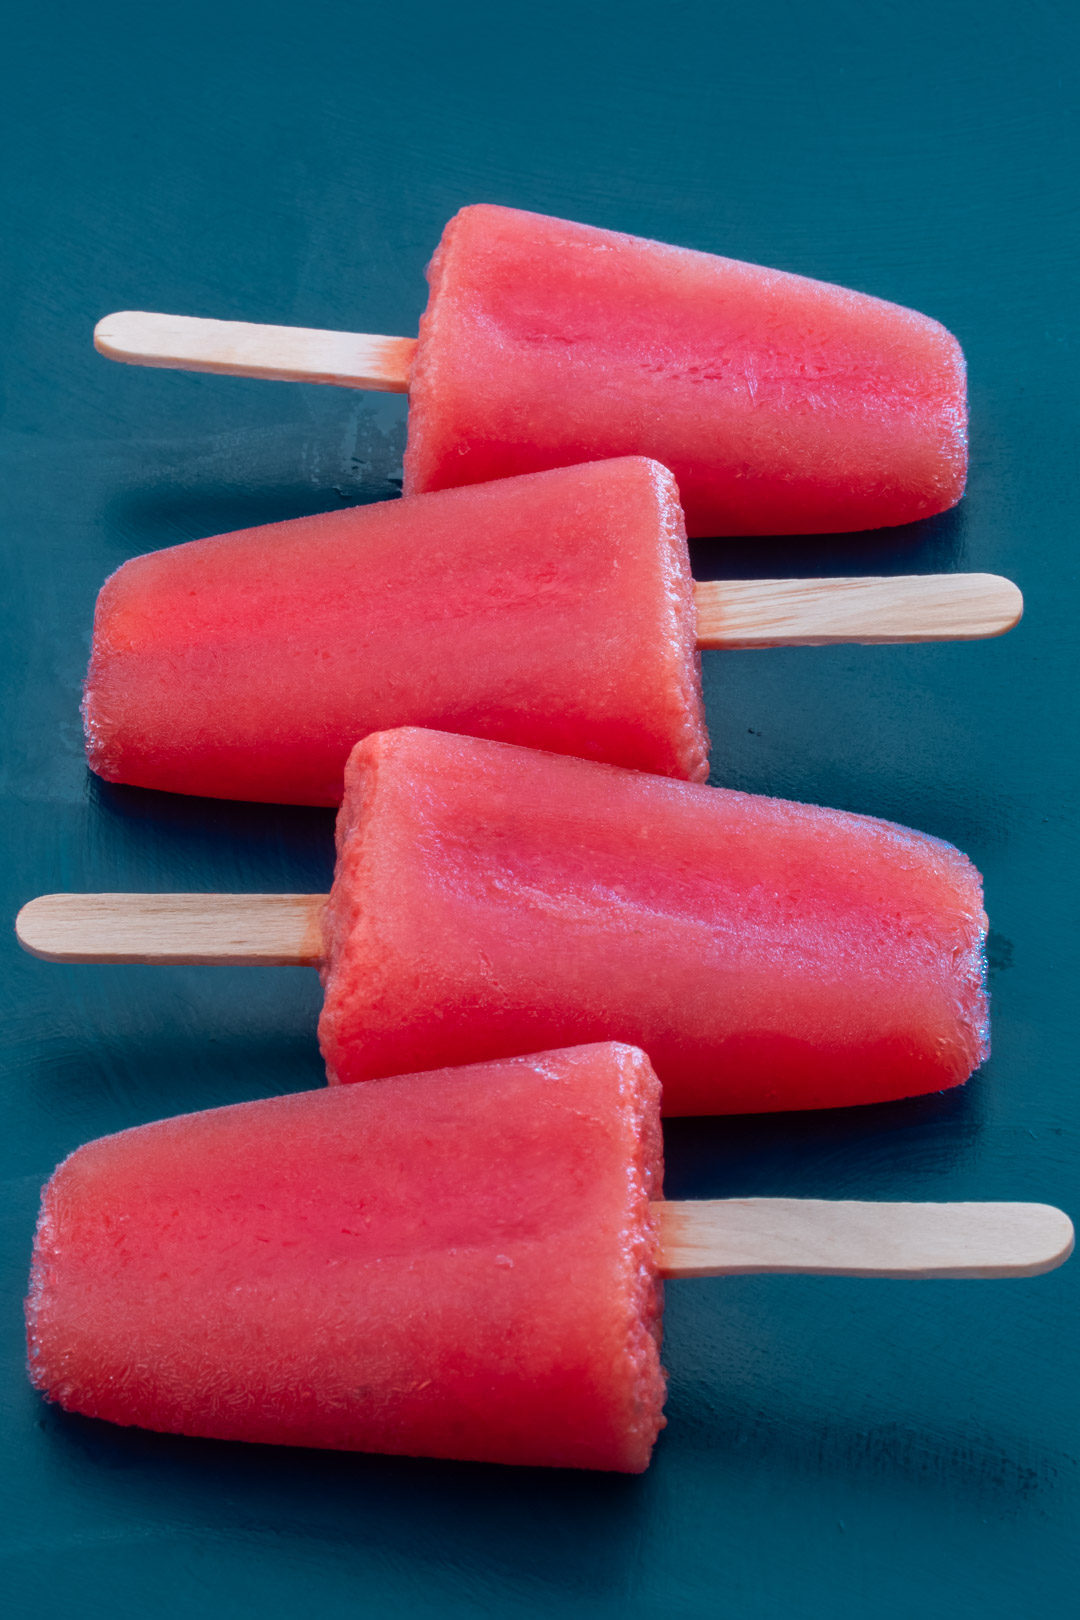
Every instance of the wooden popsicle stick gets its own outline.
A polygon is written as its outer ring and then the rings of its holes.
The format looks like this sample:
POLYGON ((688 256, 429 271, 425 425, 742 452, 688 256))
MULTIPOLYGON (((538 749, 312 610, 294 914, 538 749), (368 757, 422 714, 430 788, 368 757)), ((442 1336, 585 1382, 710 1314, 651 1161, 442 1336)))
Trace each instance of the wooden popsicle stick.
POLYGON ((906 1203, 753 1198, 715 1201, 662 1202, 652 1205, 660 1221, 662 1274, 669 1278, 774 1273, 917 1279, 948 1278, 999 1278, 1037 1275, 1061 1265, 1073 1251, 1073 1224, 1063 1212, 1049 1205, 1022 1203, 906 1203))
POLYGON ((416 339, 126 311, 105 316, 94 329, 94 343, 99 352, 113 360, 152 367, 226 374, 274 380, 319 383, 377 391, 407 393, 409 373, 417 345, 416 339))
POLYGON ((694 592, 698 618, 698 647, 703 650, 825 645, 843 643, 879 644, 988 638, 1005 633, 1019 621, 1024 607, 1021 592, 1009 579, 990 574, 943 574, 910 576, 712 581, 695 581, 694 592))
POLYGON ((47 960, 75 963, 130 963, 160 965, 318 965, 322 956, 322 912, 326 895, 264 894, 90 894, 49 894, 26 903, 16 918, 16 936, 25 950, 47 960))

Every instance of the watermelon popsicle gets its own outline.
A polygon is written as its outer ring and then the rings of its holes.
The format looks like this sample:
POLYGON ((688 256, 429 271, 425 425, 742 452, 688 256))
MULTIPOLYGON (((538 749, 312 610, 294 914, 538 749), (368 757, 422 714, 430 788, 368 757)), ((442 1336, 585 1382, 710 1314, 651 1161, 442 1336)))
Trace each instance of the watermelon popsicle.
POLYGON ((1039 1205, 885 1205, 761 1199, 665 1204, 657 1081, 644 1054, 621 1044, 602 1044, 339 1089, 246 1103, 130 1129, 80 1148, 59 1167, 43 1193, 27 1308, 29 1364, 33 1384, 66 1409, 124 1424, 203 1437, 497 1462, 642 1471, 662 1423, 661 1277, 774 1271, 929 1277, 1030 1275, 1061 1263, 1072 1249, 1072 1226, 1061 1212, 1039 1205))
POLYGON ((854 581, 692 581, 676 484, 668 470, 644 458, 621 458, 286 522, 181 545, 128 561, 108 580, 99 597, 84 702, 88 759, 94 771, 115 782, 217 797, 323 804, 340 802, 345 761, 358 737, 400 725, 421 725, 534 746, 691 780, 705 778, 708 753, 697 648, 849 640, 931 639, 999 634, 1019 617, 1020 593, 1005 579, 961 575, 854 581))
POLYGON ((417 342, 124 312, 101 320, 94 337, 103 353, 128 362, 407 391, 411 399, 404 489, 416 493, 629 453, 655 457, 673 470, 682 491, 690 535, 843 532, 908 523, 945 510, 961 499, 966 475, 966 373, 960 344, 935 320, 883 300, 797 275, 505 207, 474 204, 450 220, 429 269, 430 297, 417 342))
POLYGON ((656 1080, 645 1057, 626 1046, 603 1046, 234 1106, 132 1129, 80 1149, 59 1168, 44 1196, 28 1308, 31 1377, 66 1408, 122 1423, 209 1437, 476 1460, 641 1471, 663 1420, 656 1222, 649 1201, 661 1195, 662 1159, 656 1080))
POLYGON ((303 962, 321 965, 326 994, 319 1032, 331 1082, 356 1081, 598 1040, 625 1040, 646 1049, 662 1081, 667 1114, 759 1112, 886 1101, 960 1085, 988 1053, 983 946, 986 925, 978 873, 947 843, 873 818, 692 784, 489 741, 405 728, 368 737, 351 755, 337 828, 338 860, 329 903, 316 896, 53 896, 29 903, 16 924, 22 944, 37 954, 68 961, 303 962))
POLYGON ((460 730, 700 781, 708 768, 692 579, 677 489, 669 472, 650 460, 630 458, 318 516, 181 545, 129 561, 106 583, 99 598, 83 707, 89 763, 104 778, 142 786, 219 797, 319 804, 340 803, 345 762, 358 737, 406 723, 460 730))
POLYGON ((477 205, 450 221, 429 270, 431 294, 410 376, 410 429, 405 461, 405 491, 427 490, 616 453, 648 453, 670 467, 679 481, 690 535, 805 533, 864 529, 906 523, 947 509, 962 497, 966 472, 966 379, 961 347, 941 325, 912 311, 821 282, 516 210, 477 205))

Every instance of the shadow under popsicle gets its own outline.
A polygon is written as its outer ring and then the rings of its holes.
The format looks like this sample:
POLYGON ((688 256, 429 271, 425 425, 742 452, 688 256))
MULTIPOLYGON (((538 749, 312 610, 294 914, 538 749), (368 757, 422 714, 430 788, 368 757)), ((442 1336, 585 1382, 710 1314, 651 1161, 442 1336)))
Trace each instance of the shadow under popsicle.
POLYGON ((689 546, 694 575, 700 579, 894 574, 960 572, 968 565, 968 506, 965 502, 930 518, 895 527, 851 532, 692 539, 689 546))
POLYGON ((623 1589, 657 1493, 645 1476, 539 1469, 208 1441, 112 1425, 42 1407, 40 1425, 54 1467, 72 1479, 74 1489, 94 1500, 102 1517, 130 1525, 252 1536, 316 1550, 321 1563, 331 1551, 359 1573, 374 1553, 380 1560, 432 1566, 435 1575, 449 1563, 472 1570, 474 1582, 535 1585, 550 1598, 568 1590, 593 1597, 623 1589))
POLYGON ((195 882, 200 886, 269 888, 328 887, 334 868, 334 811, 322 808, 206 798, 106 782, 87 770, 86 781, 90 810, 84 836, 98 846, 107 839, 124 871, 149 873, 148 880, 177 888, 195 882))

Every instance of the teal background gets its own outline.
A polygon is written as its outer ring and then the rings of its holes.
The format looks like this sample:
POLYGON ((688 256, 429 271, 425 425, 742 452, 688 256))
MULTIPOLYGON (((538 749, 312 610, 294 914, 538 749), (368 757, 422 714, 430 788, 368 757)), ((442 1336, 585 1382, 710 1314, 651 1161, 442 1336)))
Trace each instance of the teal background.
MULTIPOLYGON (((398 492, 404 400, 114 367, 91 351, 93 321, 125 307, 412 334, 426 295, 421 270, 448 215, 468 200, 521 205, 831 279, 930 311, 961 336, 971 367, 973 458, 969 495, 956 512, 910 529, 869 536, 697 544, 700 575, 989 569, 1013 575, 1028 593, 1025 623, 1006 640, 979 645, 706 655, 715 781, 891 816, 959 842, 985 871, 991 920, 995 1058, 962 1093, 843 1114, 677 1122, 667 1129, 670 1193, 1047 1199, 1077 1212, 1076 348, 1076 10, 1062 0, 995 6, 964 0, 492 4, 189 1, 181 8, 17 2, 6 11, 2 97, 0 542, 3 546, 3 909, 53 889, 320 889, 331 875, 330 817, 322 812, 219 804, 102 787, 84 771, 77 708, 95 590, 128 555, 193 537, 398 492)), ((668 1311, 669 1425, 646 1477, 629 1479, 242 1448, 113 1429, 46 1410, 24 1381, 20 1307, 39 1186, 58 1159, 87 1138, 170 1113, 319 1084, 316 977, 301 970, 62 969, 22 957, 8 934, 0 984, 4 1070, 0 1548, 14 1615, 139 1617, 202 1614, 696 1616, 1015 1620, 1070 1610, 1077 1576, 1077 1266, 1032 1282, 922 1285, 766 1278, 672 1285, 668 1311)))

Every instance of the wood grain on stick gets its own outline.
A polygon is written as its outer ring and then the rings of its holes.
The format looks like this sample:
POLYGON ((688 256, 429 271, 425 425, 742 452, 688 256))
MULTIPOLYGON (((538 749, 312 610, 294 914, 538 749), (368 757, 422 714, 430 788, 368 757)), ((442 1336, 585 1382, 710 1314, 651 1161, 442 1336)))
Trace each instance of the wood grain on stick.
POLYGON ((1010 580, 991 574, 948 574, 887 577, 698 581, 694 587, 698 619, 698 646, 702 649, 818 646, 839 643, 873 644, 986 638, 1002 634, 1016 625, 1023 611, 1022 593, 1010 580))
POLYGON ((902 1203, 755 1198, 749 1199, 659 1203, 653 1206, 660 1219, 663 1275, 673 1278, 764 1273, 785 1273, 888 1278, 1001 1278, 1036 1275, 1064 1263, 1073 1249, 1073 1224, 1063 1212, 1048 1205, 1019 1203, 902 1203))
POLYGON ((29 953, 54 961, 78 963, 133 963, 157 965, 318 965, 322 954, 321 914, 326 895, 260 894, 148 894, 54 894, 33 899, 17 914, 16 931, 19 942, 29 953))
POLYGON ((330 384, 374 391, 407 393, 410 368, 417 345, 416 339, 166 315, 126 310, 104 317, 95 327, 94 340, 97 351, 114 360, 145 366, 235 375, 274 380, 330 384))

